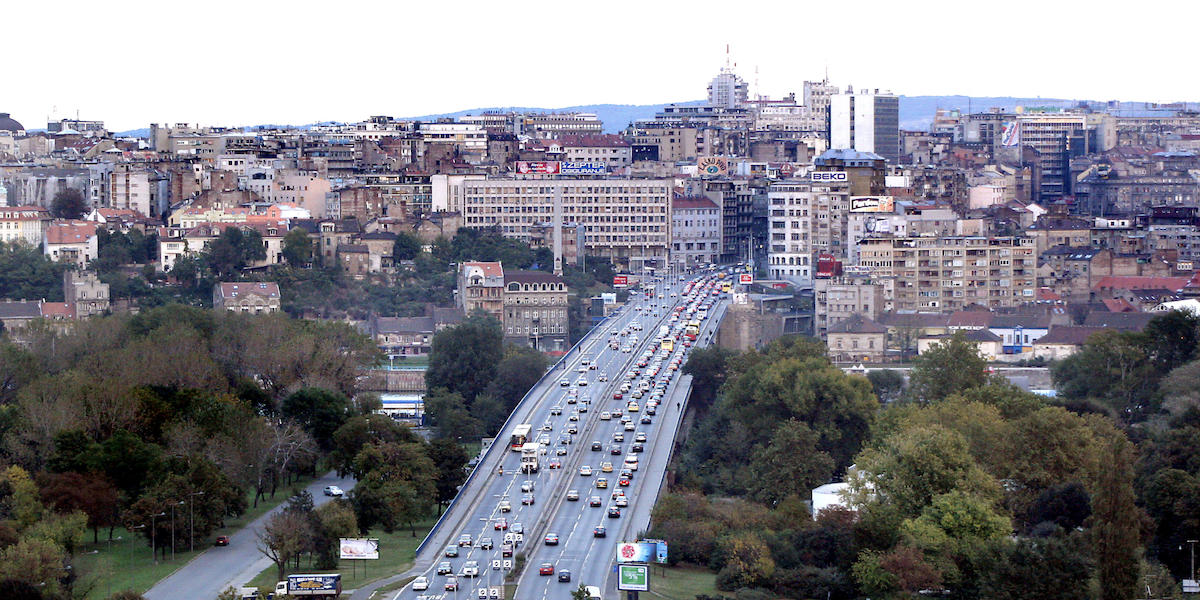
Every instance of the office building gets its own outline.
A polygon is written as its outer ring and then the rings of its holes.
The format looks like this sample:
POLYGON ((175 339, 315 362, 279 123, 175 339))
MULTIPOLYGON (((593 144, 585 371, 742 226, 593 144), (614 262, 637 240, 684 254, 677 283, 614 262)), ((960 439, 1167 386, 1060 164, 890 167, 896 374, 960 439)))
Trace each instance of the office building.
POLYGON ((850 91, 830 96, 829 119, 829 131, 830 147, 834 149, 848 149, 877 154, 894 164, 899 160, 901 149, 899 130, 899 98, 888 92, 880 93, 876 89, 874 93, 854 93, 850 91))

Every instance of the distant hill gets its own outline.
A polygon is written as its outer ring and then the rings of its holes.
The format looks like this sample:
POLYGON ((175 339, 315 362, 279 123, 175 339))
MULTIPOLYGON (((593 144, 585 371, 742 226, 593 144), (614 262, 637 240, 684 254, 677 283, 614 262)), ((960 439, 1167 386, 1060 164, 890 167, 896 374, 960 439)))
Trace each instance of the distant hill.
MULTIPOLYGON (((1071 108, 1087 103, 1097 110, 1105 110, 1104 102, 1045 98, 987 97, 956 96, 900 96, 900 128, 906 130, 928 130, 938 109, 958 109, 964 113, 988 111, 993 108, 1001 108, 1012 113, 1017 106, 1071 108)), ((586 105, 555 108, 521 107, 500 107, 478 108, 446 113, 406 117, 401 119, 427 121, 439 118, 456 118, 468 115, 477 115, 487 112, 573 112, 594 113, 604 123, 604 133, 618 133, 631 123, 640 119, 649 119, 669 105, 691 106, 705 104, 701 99, 671 103, 644 105, 620 105, 614 104, 586 105)), ((1157 112, 1147 103, 1122 101, 1120 114, 1124 116, 1144 116, 1157 112)), ((149 129, 145 128, 115 133, 119 137, 149 137, 149 129)), ((298 127, 307 128, 314 126, 310 124, 298 127)))

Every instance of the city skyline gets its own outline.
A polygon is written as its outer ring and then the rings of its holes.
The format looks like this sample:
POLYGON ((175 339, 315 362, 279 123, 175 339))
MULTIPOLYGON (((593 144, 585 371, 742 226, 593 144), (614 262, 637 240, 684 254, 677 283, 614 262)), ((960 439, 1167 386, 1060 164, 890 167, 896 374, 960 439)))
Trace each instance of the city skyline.
POLYGON ((1184 20, 1161 20, 1162 11, 1116 15, 1027 2, 1009 3, 1005 12, 941 1, 904 5, 869 3, 852 15, 828 6, 759 5, 740 13, 723 10, 719 19, 699 5, 689 9, 629 3, 608 4, 603 12, 567 8, 544 14, 472 2, 460 3, 452 15, 425 6, 386 8, 361 1, 343 2, 340 22, 297 4, 213 2, 205 12, 173 10, 138 0, 110 5, 76 3, 10 6, 9 47, 21 50, 6 66, 8 89, 0 108, 33 130, 49 119, 74 118, 103 120, 113 132, 143 128, 154 122, 231 126, 361 120, 377 113, 401 118, 491 106, 538 106, 552 108, 605 103, 639 105, 700 100, 709 81, 729 60, 751 93, 776 98, 802 91, 804 81, 828 80, 841 88, 889 90, 903 96, 938 95, 1005 96, 1165 102, 1200 100, 1200 85, 1181 77, 1171 61, 1111 51, 1100 60, 1086 57, 1069 31, 1086 32, 1089 40, 1120 41, 1125 31, 1155 31, 1158 57, 1185 53, 1184 20))

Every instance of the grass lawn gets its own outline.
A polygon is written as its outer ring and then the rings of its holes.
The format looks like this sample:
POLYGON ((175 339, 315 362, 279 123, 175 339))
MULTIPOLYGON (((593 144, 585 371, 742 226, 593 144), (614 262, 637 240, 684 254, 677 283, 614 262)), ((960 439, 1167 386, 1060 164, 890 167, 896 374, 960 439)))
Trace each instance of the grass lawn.
MULTIPOLYGON (((371 531, 367 538, 379 538, 379 547, 380 559, 364 561, 342 561, 337 570, 316 570, 302 565, 300 569, 289 569, 287 573, 341 573, 343 588, 347 590, 356 589, 376 580, 394 575, 410 568, 415 560, 415 550, 435 523, 437 518, 432 517, 416 524, 416 536, 414 537, 410 529, 405 527, 391 534, 387 534, 380 530, 371 531)), ((252 580, 248 585, 261 588, 264 594, 268 591, 273 591, 277 580, 277 568, 273 565, 252 580)))
MULTIPOLYGON (((197 539, 195 552, 177 551, 173 563, 169 552, 166 560, 154 565, 149 544, 140 534, 121 529, 114 531, 114 540, 108 543, 106 531, 102 530, 99 543, 92 543, 92 532, 88 531, 83 544, 72 561, 72 566, 80 578, 80 589, 93 589, 87 598, 104 598, 114 592, 129 589, 142 593, 210 547, 215 536, 231 534, 286 500, 290 494, 290 488, 280 487, 273 499, 269 496, 260 502, 257 508, 251 506, 244 515, 226 520, 226 526, 213 533, 209 538, 197 539)), ((312 479, 304 478, 295 485, 307 485, 312 479)), ((169 546, 170 540, 157 540, 160 546, 169 546)), ((248 496, 251 505, 253 498, 248 496)))
POLYGON ((698 594, 717 595, 723 594, 715 588, 715 573, 703 568, 683 566, 672 568, 665 568, 655 565, 650 575, 650 593, 671 600, 693 600, 698 594))

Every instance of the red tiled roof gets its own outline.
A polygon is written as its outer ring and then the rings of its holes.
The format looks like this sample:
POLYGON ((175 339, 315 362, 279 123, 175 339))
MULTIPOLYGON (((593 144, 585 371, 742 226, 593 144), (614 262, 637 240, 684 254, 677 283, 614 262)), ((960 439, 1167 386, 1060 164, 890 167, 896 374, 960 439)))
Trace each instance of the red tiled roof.
POLYGON ((71 223, 64 223, 54 224, 49 227, 46 233, 47 244, 69 244, 86 243, 90 238, 95 236, 96 227, 94 223, 73 222, 71 223))
POLYGON ((1092 291, 1097 291, 1121 289, 1130 290, 1153 289, 1164 289, 1174 292, 1179 292, 1188 285, 1190 278, 1161 277, 1134 277, 1106 276, 1093 286, 1092 291))
POLYGON ((682 197, 673 199, 672 205, 673 209, 719 209, 720 207, 710 199, 706 197, 701 198, 693 197, 682 197))
POLYGON ((1110 312, 1137 312, 1137 309, 1125 299, 1101 299, 1110 312))
POLYGON ((990 325, 992 318, 992 313, 983 311, 958 311, 951 314, 947 326, 951 328, 978 329, 982 329, 986 328, 990 325))
POLYGON ((462 264, 464 268, 469 267, 476 267, 482 269, 486 277, 499 277, 503 275, 503 270, 500 262, 467 262, 462 264))

